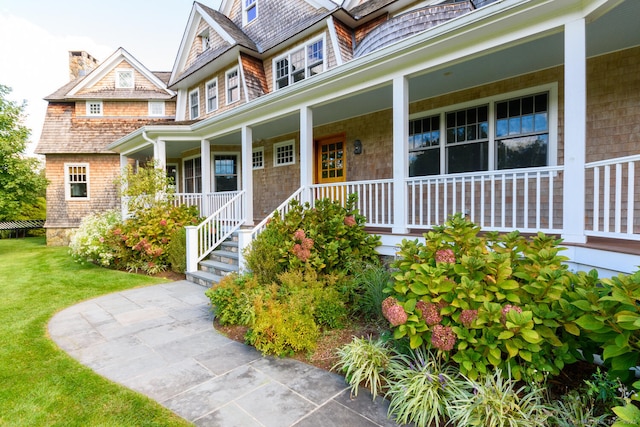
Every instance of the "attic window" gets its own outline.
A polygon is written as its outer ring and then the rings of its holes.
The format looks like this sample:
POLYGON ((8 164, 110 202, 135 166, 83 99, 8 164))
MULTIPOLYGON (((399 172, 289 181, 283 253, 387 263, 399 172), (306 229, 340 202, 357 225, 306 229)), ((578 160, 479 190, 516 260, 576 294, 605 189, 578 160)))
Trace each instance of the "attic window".
POLYGON ((134 77, 133 70, 116 70, 116 88, 134 88, 134 77))
POLYGON ((209 33, 210 32, 206 31, 202 33, 201 33, 200 37, 201 41, 202 52, 204 52, 208 50, 211 46, 210 37, 209 38, 209 33))
POLYGON ((257 0, 243 0, 243 25, 247 25, 252 22, 257 18, 257 0))
POLYGON ((86 104, 86 115, 91 116, 102 116, 103 112, 103 106, 102 101, 87 101, 86 104))

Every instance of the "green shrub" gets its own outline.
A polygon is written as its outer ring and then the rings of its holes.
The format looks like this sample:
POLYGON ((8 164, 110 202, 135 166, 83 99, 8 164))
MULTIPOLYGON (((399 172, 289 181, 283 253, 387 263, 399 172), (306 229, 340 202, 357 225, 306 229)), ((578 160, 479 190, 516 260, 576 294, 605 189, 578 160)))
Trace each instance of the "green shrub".
POLYGON ((171 239, 167 246, 167 257, 171 270, 177 273, 184 273, 186 270, 186 230, 184 227, 175 231, 171 237, 171 239))
POLYGON ((589 427, 604 427, 610 424, 606 421, 607 415, 596 416, 594 413, 593 399, 586 399, 577 389, 562 396, 560 400, 552 403, 552 414, 550 419, 551 425, 562 427, 574 427, 578 426, 589 427))
POLYGON ((562 304, 563 291, 572 286, 573 275, 562 262, 567 259, 557 254, 560 250, 557 241, 540 233, 528 241, 516 232, 503 235, 492 233, 479 237, 480 228, 459 215, 451 217, 445 224, 424 235, 426 240, 424 244, 414 241, 403 241, 395 264, 394 281, 386 290, 392 298, 385 307, 393 314, 394 338, 408 337, 412 348, 416 348, 424 344, 432 346, 445 361, 450 358, 459 364, 462 373, 473 379, 493 368, 510 369, 515 379, 526 378, 542 382, 545 371, 557 375, 565 364, 574 362, 579 355, 574 344, 577 339, 567 332, 579 334, 578 330, 565 330, 564 325, 576 312, 567 304, 562 304))
MULTIPOLYGON (((390 418, 392 415, 397 423, 404 424, 412 423, 419 427, 439 426, 445 424, 449 413, 448 402, 453 396, 466 395, 471 392, 466 391, 467 383, 453 366, 443 364, 422 346, 407 354, 398 352, 392 357, 388 367, 389 388, 386 396, 391 401, 388 411, 390 418)), ((473 425, 463 423, 454 425, 467 426, 473 425)))
POLYGON ((523 427, 534 427, 545 426, 552 410, 545 402, 545 396, 543 388, 535 384, 528 388, 524 385, 517 389, 516 381, 509 377, 504 376, 501 369, 496 369, 493 374, 485 375, 478 381, 469 380, 472 386, 471 390, 460 388, 460 393, 454 394, 448 404, 448 411, 451 424, 457 426, 500 427, 504 426, 523 427))
POLYGON ((357 296, 354 302, 355 310, 365 318, 375 323, 384 321, 384 317, 382 313, 382 301, 388 296, 384 293, 384 289, 388 287, 391 280, 391 274, 383 265, 377 264, 368 264, 355 271, 353 279, 354 292, 357 296))
POLYGON ((215 317, 221 325, 252 325, 255 319, 254 302, 257 297, 263 292, 263 288, 259 285, 257 281, 253 276, 245 275, 240 276, 232 273, 222 278, 218 284, 205 291, 205 295, 210 299, 215 317))
POLYGON ((109 243, 105 239, 111 229, 121 222, 121 216, 119 211, 113 210, 100 213, 92 214, 83 218, 79 227, 72 235, 69 246, 71 255, 78 261, 89 261, 105 267, 111 266, 114 261, 114 252, 109 243))
POLYGON ((357 396, 360 384, 371 391, 373 400, 386 384, 385 371, 388 366, 391 354, 387 341, 380 338, 373 340, 371 337, 367 338, 362 338, 354 337, 352 342, 341 347, 336 351, 340 361, 331 369, 337 369, 344 372, 346 381, 351 385, 351 396, 357 396))

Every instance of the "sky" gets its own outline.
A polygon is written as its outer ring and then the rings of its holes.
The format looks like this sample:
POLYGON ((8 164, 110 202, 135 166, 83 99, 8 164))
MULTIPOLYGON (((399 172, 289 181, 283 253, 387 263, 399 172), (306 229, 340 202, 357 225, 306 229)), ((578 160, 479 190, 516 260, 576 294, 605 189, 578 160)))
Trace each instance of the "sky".
MULTIPOLYGON (((86 51, 100 61, 105 60, 121 46, 151 71, 171 71, 194 0, 0 0, 0 84, 11 87, 12 91, 8 98, 19 103, 26 102, 25 112, 27 116, 24 124, 31 129, 30 143, 27 153, 31 155, 39 139, 47 105, 43 98, 53 93, 69 81, 68 51, 86 51)), ((217 9, 220 0, 198 0, 203 4, 217 9)))

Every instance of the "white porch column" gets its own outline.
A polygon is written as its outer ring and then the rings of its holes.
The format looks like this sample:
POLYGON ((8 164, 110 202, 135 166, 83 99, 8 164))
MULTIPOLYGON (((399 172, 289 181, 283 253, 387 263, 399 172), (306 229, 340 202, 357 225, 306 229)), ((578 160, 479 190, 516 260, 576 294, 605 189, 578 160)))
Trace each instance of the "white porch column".
POLYGON ((243 126, 241 130, 241 137, 242 151, 241 155, 242 173, 242 189, 245 190, 245 207, 244 211, 245 219, 244 225, 249 226, 254 226, 253 203, 253 170, 252 155, 253 151, 252 146, 252 128, 248 126, 243 126))
MULTIPOLYGON (((126 172, 128 164, 128 159, 124 154, 120 154, 120 171, 122 175, 126 172)), ((128 215, 128 204, 124 197, 123 198, 122 196, 120 205, 121 209, 121 215, 123 219, 127 217, 128 215)), ((125 184, 127 183, 122 183, 123 186, 127 185, 125 184)), ((120 190, 124 192, 124 188, 120 190)))
MULTIPOLYGON (((313 166, 314 162, 313 153, 313 110, 309 107, 303 107, 300 111, 300 186, 308 188, 313 184, 313 166)), ((305 191, 302 200, 305 202, 312 202, 309 199, 310 195, 310 191, 305 191)))
POLYGON ((585 19, 579 19, 565 25, 564 34, 564 68, 565 106, 564 119, 565 123, 564 136, 564 164, 565 168, 563 186, 563 226, 564 232, 562 237, 566 243, 585 243, 585 167, 586 145, 586 50, 585 19))
POLYGON ((408 131, 409 111, 408 82, 406 77, 402 76, 398 76, 393 79, 393 172, 394 204, 394 224, 391 230, 395 233, 404 234, 408 232, 407 224, 406 201, 407 194, 406 189, 405 179, 408 173, 408 131))
POLYGON ((211 169, 212 169, 210 144, 208 140, 202 138, 201 143, 201 168, 202 190, 201 215, 207 217, 212 214, 208 198, 208 194, 212 193, 212 189, 211 184, 212 180, 211 178, 212 174, 211 169))
POLYGON ((166 141, 158 139, 153 145, 154 149, 154 157, 157 169, 166 170, 166 141))

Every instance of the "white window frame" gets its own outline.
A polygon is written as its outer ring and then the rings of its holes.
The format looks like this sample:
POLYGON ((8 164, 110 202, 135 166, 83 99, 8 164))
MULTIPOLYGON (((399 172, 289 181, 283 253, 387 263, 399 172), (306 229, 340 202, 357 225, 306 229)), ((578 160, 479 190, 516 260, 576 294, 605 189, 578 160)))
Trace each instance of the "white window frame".
POLYGON ((64 174, 65 196, 65 200, 70 201, 85 201, 90 199, 90 167, 89 163, 64 163, 64 174), (84 183, 86 186, 86 196, 72 196, 71 185, 75 183, 84 183), (71 168, 85 168, 85 181, 75 181, 71 179, 72 172, 71 168))
POLYGON ((148 112, 149 116, 154 116, 156 117, 161 116, 165 116, 165 102, 163 101, 148 101, 148 112), (155 111, 154 107, 159 107, 159 110, 155 111))
POLYGON ((440 115, 440 167, 441 175, 449 174, 446 164, 446 114, 452 112, 484 105, 488 105, 488 166, 487 170, 492 171, 497 170, 496 144, 498 139, 496 135, 496 103, 505 101, 515 98, 524 97, 548 91, 548 132, 549 136, 547 166, 557 166, 558 157, 558 83, 550 83, 510 92, 506 92, 475 100, 462 103, 449 105, 436 109, 413 114, 408 117, 412 120, 440 115))
POLYGON ((210 35, 208 30, 204 30, 199 36, 201 41, 201 53, 203 53, 207 51, 207 50, 211 48, 211 44, 210 35))
POLYGON ((203 178, 202 167, 210 167, 210 165, 206 164, 203 158, 199 155, 195 155, 182 159, 182 192, 188 194, 198 194, 202 193, 200 192, 187 193, 187 171, 186 162, 200 158, 201 167, 200 176, 196 175, 195 164, 194 165, 194 177, 193 175, 194 183, 194 191, 197 186, 197 179, 199 179, 200 189, 204 188, 203 185, 203 178))
POLYGON ((293 74, 290 68, 291 60, 291 55, 302 50, 304 57, 304 76, 301 81, 310 78, 309 71, 311 65, 308 60, 309 58, 308 51, 309 47, 320 41, 322 42, 322 69, 320 73, 326 72, 327 66, 326 37, 324 33, 322 35, 309 40, 302 44, 297 45, 296 47, 277 57, 272 60, 273 89, 279 90, 297 83, 297 82, 292 79, 293 74), (285 59, 289 62, 287 63, 288 71, 288 85, 278 88, 277 63, 285 59))
POLYGON ((134 89, 135 87, 135 74, 133 69, 127 69, 121 68, 123 69, 116 69, 115 73, 115 87, 119 89, 134 89), (124 73, 132 75, 131 76, 131 85, 127 86, 125 86, 121 85, 121 75, 126 74, 124 73))
POLYGON ((199 88, 195 88, 197 89, 191 90, 188 94, 188 102, 189 116, 191 120, 197 119, 200 115, 199 94, 199 88), (197 111, 195 115, 193 113, 193 109, 194 105, 192 102, 192 95, 195 94, 196 96, 196 102, 195 106, 197 106, 197 111))
POLYGON ((104 111, 103 106, 103 102, 100 100, 88 100, 84 103, 86 104, 86 115, 89 116, 103 116, 104 111), (94 112, 92 106, 97 106, 99 110, 99 112, 94 112))
POLYGON ((240 92, 240 75, 238 67, 234 67, 225 73, 225 81, 226 105, 232 104, 239 101, 241 99, 240 92), (236 72, 237 85, 232 87, 229 85, 230 75, 236 72), (233 88, 237 89, 237 99, 230 100, 230 96, 231 92, 233 88))
POLYGON ((205 83, 205 109, 206 113, 210 113, 217 110, 219 105, 218 102, 218 79, 217 77, 205 83), (209 102, 211 98, 209 95, 209 87, 211 84, 215 84, 215 105, 212 109, 209 105, 209 102))
POLYGON ((296 164, 296 159, 295 140, 288 140, 273 144, 273 163, 274 167, 278 167, 283 166, 292 165, 296 164), (287 146, 291 146, 291 160, 284 162, 280 162, 278 155, 278 149, 287 146))
POLYGON ((258 0, 241 0, 242 4, 243 14, 242 12, 243 20, 243 26, 246 26, 251 23, 257 20, 258 16, 258 0), (248 15, 251 10, 255 10, 255 16, 250 21, 248 15))
POLYGON ((173 184, 173 188, 176 193, 179 192, 180 178, 180 171, 179 164, 177 163, 172 162, 166 164, 165 169, 167 169, 170 167, 175 167, 175 171, 176 171, 175 175, 175 179, 173 184))
POLYGON ((258 147, 253 149, 252 154, 252 169, 255 170, 264 169, 264 146, 260 147, 258 147), (259 164, 256 164, 255 154, 260 152, 260 160, 259 164))

